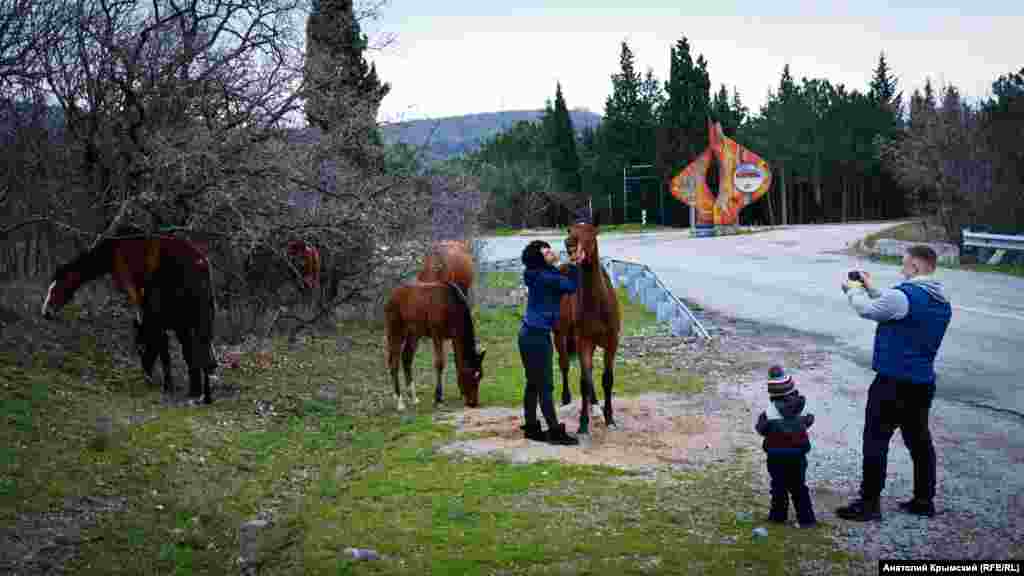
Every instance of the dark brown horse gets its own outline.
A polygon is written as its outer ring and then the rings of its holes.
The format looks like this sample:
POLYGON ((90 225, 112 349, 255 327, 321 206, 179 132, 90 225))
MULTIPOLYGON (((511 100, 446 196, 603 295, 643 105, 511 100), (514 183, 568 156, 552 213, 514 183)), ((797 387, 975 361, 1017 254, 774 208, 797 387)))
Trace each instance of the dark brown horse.
POLYGON ((121 228, 115 237, 105 239, 70 262, 61 266, 54 274, 42 307, 42 314, 48 318, 70 301, 80 286, 111 273, 115 287, 128 294, 130 305, 136 309, 136 348, 143 356, 143 367, 148 376, 157 354, 164 363, 164 389, 169 392, 174 391, 165 331, 174 330, 178 336, 190 374, 190 397, 211 401, 209 373, 217 364, 212 348, 214 309, 211 272, 208 259, 194 244, 180 238, 148 236, 135 229, 121 228))
POLYGON ((403 411, 405 406, 400 389, 398 372, 400 359, 404 368, 406 382, 413 404, 418 403, 411 369, 419 338, 430 337, 434 345, 434 364, 436 375, 435 403, 443 403, 443 390, 442 377, 445 364, 444 340, 453 340, 458 384, 466 407, 479 406, 479 383, 482 377, 482 362, 486 351, 478 349, 470 307, 465 292, 455 283, 415 283, 395 287, 385 307, 388 369, 393 385, 398 410, 403 411))
POLYGON ((604 399, 603 414, 608 428, 616 427, 613 417, 612 392, 614 381, 614 366, 621 330, 621 316, 616 292, 601 264, 597 241, 598 227, 585 223, 571 225, 566 243, 570 252, 582 247, 586 256, 586 261, 577 265, 580 275, 578 291, 561 297, 560 317, 553 330, 563 382, 562 404, 571 403, 568 378, 570 356, 575 352, 578 356, 581 369, 580 393, 581 397, 580 434, 589 434, 590 405, 598 403, 593 382, 593 355, 597 347, 604 349, 604 370, 602 376, 604 399))

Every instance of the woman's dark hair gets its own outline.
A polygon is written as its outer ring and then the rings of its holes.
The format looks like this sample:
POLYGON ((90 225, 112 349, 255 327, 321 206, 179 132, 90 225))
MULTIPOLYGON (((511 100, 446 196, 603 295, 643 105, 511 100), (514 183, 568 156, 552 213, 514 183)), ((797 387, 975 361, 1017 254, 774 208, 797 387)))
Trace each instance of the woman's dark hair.
POLYGON ((527 269, 544 267, 546 263, 543 252, 544 248, 551 248, 547 242, 540 240, 534 240, 525 247, 522 254, 522 262, 527 269))

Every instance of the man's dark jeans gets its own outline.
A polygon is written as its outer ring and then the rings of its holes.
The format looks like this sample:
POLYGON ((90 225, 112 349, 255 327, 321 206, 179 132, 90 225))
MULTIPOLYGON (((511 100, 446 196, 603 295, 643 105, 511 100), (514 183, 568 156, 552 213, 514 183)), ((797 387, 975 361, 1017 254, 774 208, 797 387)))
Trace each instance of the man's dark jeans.
POLYGON ((558 423, 553 401, 553 346, 550 331, 532 327, 523 324, 518 337, 518 343, 526 379, 526 385, 524 395, 524 417, 527 427, 537 422, 536 411, 539 397, 541 409, 549 429, 557 428, 558 423))
POLYGON ((896 428, 900 428, 904 442, 909 450, 913 462, 914 484, 914 499, 931 502, 936 493, 936 457, 928 423, 929 413, 935 391, 935 383, 925 384, 891 378, 878 374, 871 385, 865 413, 865 425, 863 435, 863 461, 861 495, 864 500, 876 500, 884 488, 885 483, 889 442, 896 428))

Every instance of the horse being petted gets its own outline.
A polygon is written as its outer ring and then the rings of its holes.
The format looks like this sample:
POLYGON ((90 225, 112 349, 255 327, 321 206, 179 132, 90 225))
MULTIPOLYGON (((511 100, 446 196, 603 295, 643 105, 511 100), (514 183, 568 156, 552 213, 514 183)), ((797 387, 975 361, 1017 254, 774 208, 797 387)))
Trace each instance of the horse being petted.
POLYGON ((147 236, 137 229, 121 228, 115 237, 106 238, 71 261, 58 268, 53 277, 42 307, 43 317, 51 317, 72 299, 81 286, 96 279, 111 274, 115 287, 127 294, 131 305, 136 309, 135 329, 137 350, 143 355, 143 367, 148 376, 156 355, 160 355, 164 363, 164 390, 173 391, 173 380, 163 330, 175 330, 183 347, 183 355, 189 365, 191 378, 190 397, 204 395, 207 402, 211 401, 209 394, 209 373, 217 364, 212 348, 214 308, 210 265, 205 255, 191 243, 180 238, 147 236), (152 355, 147 362, 146 351, 152 355))
POLYGON ((608 428, 616 428, 613 416, 612 393, 614 382, 614 365, 621 332, 621 314, 615 289, 601 264, 597 241, 598 227, 588 223, 577 223, 569 227, 569 238, 565 241, 569 252, 582 248, 586 256, 586 262, 576 262, 580 277, 576 293, 563 295, 560 304, 560 316, 553 330, 563 382, 563 405, 571 402, 568 379, 569 361, 575 350, 581 369, 580 393, 581 399, 580 434, 589 434, 591 404, 597 404, 596 391, 593 384, 593 356, 597 347, 604 349, 604 368, 602 376, 602 385, 604 397, 603 415, 608 428))
POLYGON ((466 407, 479 406, 479 384, 482 377, 482 363, 486 351, 478 348, 470 306, 465 292, 455 283, 414 283, 395 287, 385 306, 387 365, 394 389, 398 411, 404 411, 405 405, 400 389, 398 371, 400 359, 404 370, 407 387, 413 403, 418 403, 412 373, 412 364, 419 338, 431 338, 434 345, 434 366, 436 373, 435 402, 440 405, 443 401, 443 372, 445 365, 444 340, 453 340, 458 384, 466 407))

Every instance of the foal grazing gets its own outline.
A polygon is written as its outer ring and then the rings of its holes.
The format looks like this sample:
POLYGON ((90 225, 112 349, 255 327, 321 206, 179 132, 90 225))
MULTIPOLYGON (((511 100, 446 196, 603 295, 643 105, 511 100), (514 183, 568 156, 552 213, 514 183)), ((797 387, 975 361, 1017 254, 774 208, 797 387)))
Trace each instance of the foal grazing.
POLYGON ((594 351, 598 346, 604 350, 604 368, 602 379, 604 398, 603 414, 608 428, 615 428, 612 405, 613 370, 621 329, 621 315, 616 293, 607 274, 601 265, 597 242, 598 227, 584 222, 571 225, 566 243, 570 249, 583 248, 587 261, 577 264, 581 276, 577 292, 562 296, 560 308, 560 317, 553 330, 563 382, 563 404, 569 404, 571 400, 568 377, 570 355, 574 349, 578 353, 581 370, 580 394, 581 398, 580 434, 589 434, 590 406, 598 402, 592 376, 594 351))
POLYGON ((430 337, 434 345, 434 365, 436 372, 435 402, 439 404, 443 402, 443 389, 442 378, 445 362, 443 343, 447 338, 453 340, 458 384, 466 406, 475 408, 479 403, 479 383, 482 377, 482 362, 486 351, 478 349, 470 308, 464 292, 457 284, 416 283, 395 287, 385 307, 388 368, 394 388, 398 411, 403 411, 405 407, 400 390, 398 371, 400 358, 404 368, 406 383, 413 402, 418 404, 411 369, 419 338, 430 337))

